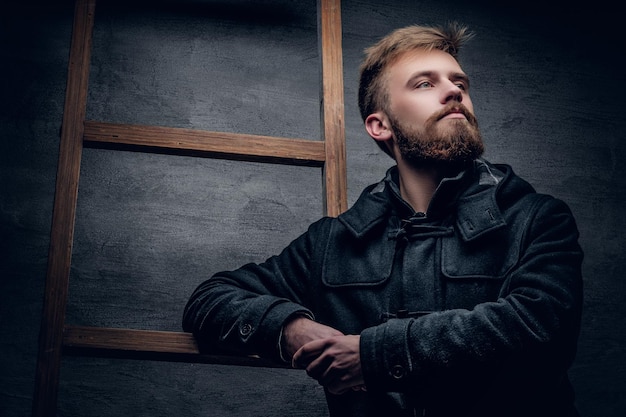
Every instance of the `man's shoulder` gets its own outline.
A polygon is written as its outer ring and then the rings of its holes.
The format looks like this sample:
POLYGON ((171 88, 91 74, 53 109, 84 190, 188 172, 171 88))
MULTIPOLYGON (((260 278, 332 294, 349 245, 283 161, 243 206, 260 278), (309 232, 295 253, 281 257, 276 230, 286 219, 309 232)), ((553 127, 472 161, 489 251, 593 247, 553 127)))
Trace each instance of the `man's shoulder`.
POLYGON ((384 179, 379 182, 368 186, 364 189, 355 203, 345 212, 336 219, 356 237, 361 237, 368 233, 387 218, 391 209, 391 205, 388 193, 389 182, 384 179))
POLYGON ((478 183, 483 186, 493 185, 498 201, 506 201, 517 200, 529 195, 533 195, 538 194, 532 184, 517 174, 511 165, 504 163, 493 163, 484 159, 476 160, 476 168, 478 183))

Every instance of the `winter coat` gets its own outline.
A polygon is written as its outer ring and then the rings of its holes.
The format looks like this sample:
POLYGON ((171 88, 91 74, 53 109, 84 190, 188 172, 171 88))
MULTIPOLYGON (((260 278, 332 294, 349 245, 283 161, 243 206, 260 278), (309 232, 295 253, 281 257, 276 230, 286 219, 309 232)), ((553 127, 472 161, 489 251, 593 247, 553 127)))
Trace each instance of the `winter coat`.
POLYGON ((564 202, 538 193, 508 167, 477 160, 471 168, 440 183, 426 213, 417 213, 399 196, 397 167, 390 169, 382 181, 366 188, 353 206, 337 218, 321 218, 278 255, 260 264, 248 264, 237 270, 218 273, 197 288, 186 307, 182 326, 193 333, 203 349, 253 354, 281 360, 279 341, 282 325, 295 314, 305 314, 346 334, 360 334, 360 356, 367 392, 356 391, 340 395, 326 394, 331 416, 407 416, 504 417, 575 416, 574 396, 566 374, 575 356, 582 305, 581 251, 574 217, 564 202))

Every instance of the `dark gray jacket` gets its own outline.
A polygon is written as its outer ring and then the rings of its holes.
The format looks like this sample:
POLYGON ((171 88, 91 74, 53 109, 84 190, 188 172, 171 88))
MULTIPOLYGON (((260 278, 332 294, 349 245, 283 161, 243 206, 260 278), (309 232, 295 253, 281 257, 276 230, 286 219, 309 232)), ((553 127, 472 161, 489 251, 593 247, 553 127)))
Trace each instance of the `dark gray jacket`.
POLYGON ((260 355, 280 360, 278 341, 283 324, 292 314, 304 313, 347 334, 361 334, 361 359, 367 392, 352 392, 339 396, 326 394, 332 416, 500 416, 575 416, 572 391, 566 373, 574 358, 579 330, 582 300, 581 250, 578 244, 578 231, 570 210, 562 201, 537 193, 508 167, 477 160, 473 167, 452 178, 442 180, 426 213, 416 213, 399 197, 396 167, 390 169, 384 181, 366 188, 352 208, 337 218, 322 218, 281 253, 261 264, 248 264, 235 271, 218 273, 198 287, 187 304, 183 320, 184 330, 193 332, 202 348, 260 355))

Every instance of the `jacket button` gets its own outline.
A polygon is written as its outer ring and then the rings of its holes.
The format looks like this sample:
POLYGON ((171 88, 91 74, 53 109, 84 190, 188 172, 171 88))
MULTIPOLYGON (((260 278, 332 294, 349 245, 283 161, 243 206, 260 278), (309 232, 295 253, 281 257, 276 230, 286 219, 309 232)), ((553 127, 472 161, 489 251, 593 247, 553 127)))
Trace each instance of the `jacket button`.
POLYGON ((395 379, 400 379, 404 377, 405 375, 405 369, 400 365, 396 365, 392 367, 390 372, 391 376, 395 379))
POLYGON ((250 334, 252 331, 252 325, 245 323, 240 328, 240 333, 242 336, 246 336, 250 334))

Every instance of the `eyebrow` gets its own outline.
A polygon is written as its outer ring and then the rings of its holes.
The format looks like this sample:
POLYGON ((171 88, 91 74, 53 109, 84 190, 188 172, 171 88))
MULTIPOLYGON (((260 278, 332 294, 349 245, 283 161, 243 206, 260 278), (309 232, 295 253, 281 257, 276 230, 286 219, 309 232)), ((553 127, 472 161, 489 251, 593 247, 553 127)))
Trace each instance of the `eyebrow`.
MULTIPOLYGON (((422 77, 433 78, 438 78, 438 73, 434 71, 421 71, 412 75, 408 80, 406 84, 407 86, 413 84, 415 80, 422 77)), ((470 84, 469 77, 465 73, 459 72, 453 72, 449 74, 448 78, 452 80, 460 80, 467 84, 468 88, 470 84)))
POLYGON ((470 85, 470 80, 468 75, 464 73, 460 72, 453 72, 452 75, 451 79, 464 81, 463 82, 467 85, 468 89, 470 85))

